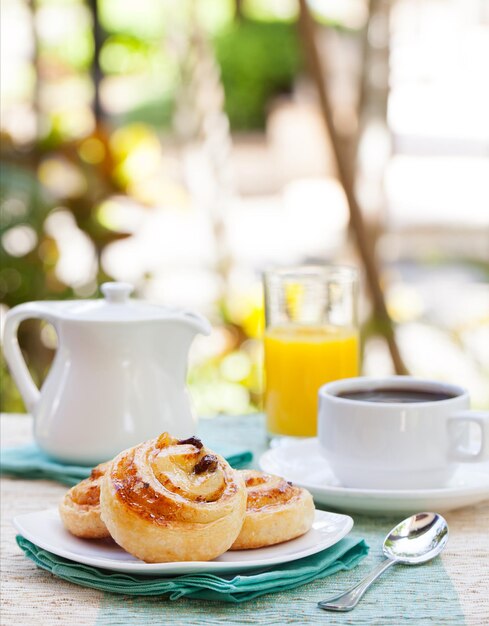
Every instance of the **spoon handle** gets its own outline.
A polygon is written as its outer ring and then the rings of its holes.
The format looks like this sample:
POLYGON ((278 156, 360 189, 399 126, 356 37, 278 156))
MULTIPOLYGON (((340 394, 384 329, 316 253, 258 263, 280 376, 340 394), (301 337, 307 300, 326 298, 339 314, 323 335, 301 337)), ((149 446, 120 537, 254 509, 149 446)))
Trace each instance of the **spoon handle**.
POLYGON ((318 607, 325 610, 338 611, 344 612, 352 610, 358 603, 371 584, 387 569, 397 561, 390 559, 385 559, 370 572, 360 583, 341 594, 329 598, 318 603, 318 607))

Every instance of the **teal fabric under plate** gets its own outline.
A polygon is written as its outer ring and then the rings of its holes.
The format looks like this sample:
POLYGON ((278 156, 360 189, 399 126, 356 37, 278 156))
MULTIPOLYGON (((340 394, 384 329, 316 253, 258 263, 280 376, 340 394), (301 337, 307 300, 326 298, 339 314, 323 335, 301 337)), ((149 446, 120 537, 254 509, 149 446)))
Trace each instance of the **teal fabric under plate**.
POLYGON ((50 553, 40 548, 21 536, 17 536, 17 543, 24 553, 40 567, 63 579, 77 584, 118 594, 152 596, 166 596, 171 600, 176 600, 182 597, 238 603, 247 601, 273 591, 291 589, 315 579, 329 576, 341 570, 353 568, 369 551, 364 541, 347 537, 330 548, 315 555, 266 570, 239 575, 219 576, 210 574, 186 575, 172 577, 132 575, 109 571, 76 563, 50 553))

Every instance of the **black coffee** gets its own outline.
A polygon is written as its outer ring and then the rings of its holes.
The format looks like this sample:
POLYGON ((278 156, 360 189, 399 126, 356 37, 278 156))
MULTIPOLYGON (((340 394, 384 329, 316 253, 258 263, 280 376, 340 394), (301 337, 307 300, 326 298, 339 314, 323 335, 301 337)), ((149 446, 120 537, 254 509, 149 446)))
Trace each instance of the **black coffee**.
POLYGON ((353 400, 377 403, 418 403, 440 401, 447 400, 455 397, 455 394, 450 394, 442 392, 421 390, 417 389, 410 389, 378 388, 376 389, 364 390, 343 392, 338 394, 338 397, 353 400))

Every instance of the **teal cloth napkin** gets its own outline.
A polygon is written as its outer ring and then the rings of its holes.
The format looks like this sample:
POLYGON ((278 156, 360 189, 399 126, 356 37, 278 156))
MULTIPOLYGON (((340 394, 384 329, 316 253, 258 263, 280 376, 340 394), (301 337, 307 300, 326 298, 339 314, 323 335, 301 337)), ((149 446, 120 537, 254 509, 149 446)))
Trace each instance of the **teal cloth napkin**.
POLYGON ((244 575, 235 575, 224 577, 208 574, 185 575, 174 577, 131 575, 101 569, 76 563, 45 551, 20 535, 16 537, 18 544, 28 558, 38 566, 65 580, 80 585, 114 593, 141 596, 168 596, 171 601, 183 597, 207 600, 218 600, 233 603, 248 601, 268 593, 277 592, 295 588, 317 579, 322 579, 341 570, 349 570, 356 566, 367 554, 369 549, 364 540, 348 536, 329 548, 315 555, 281 565, 265 571, 261 570, 244 575))
MULTIPOLYGON (((72 486, 88 476, 91 471, 91 467, 72 465, 66 465, 55 461, 43 453, 35 444, 25 446, 9 448, 5 448, 0 451, 0 473, 7 474, 22 478, 35 479, 51 479, 72 486)), ((250 451, 237 446, 220 443, 216 443, 215 447, 210 444, 208 447, 225 457, 232 467, 238 468, 251 462, 253 456, 250 451)))

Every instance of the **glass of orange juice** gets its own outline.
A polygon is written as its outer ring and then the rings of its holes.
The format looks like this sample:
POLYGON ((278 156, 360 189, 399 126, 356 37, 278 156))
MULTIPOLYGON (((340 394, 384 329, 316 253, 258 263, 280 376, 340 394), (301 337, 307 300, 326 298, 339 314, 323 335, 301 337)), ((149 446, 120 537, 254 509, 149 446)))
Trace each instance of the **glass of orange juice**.
POLYGON ((265 358, 265 408, 268 434, 272 437, 279 436, 308 437, 317 435, 318 390, 321 385, 336 379, 359 376, 359 334, 357 316, 358 275, 354 268, 343 266, 326 266, 306 266, 268 271, 264 275, 266 328, 264 340, 265 358))

